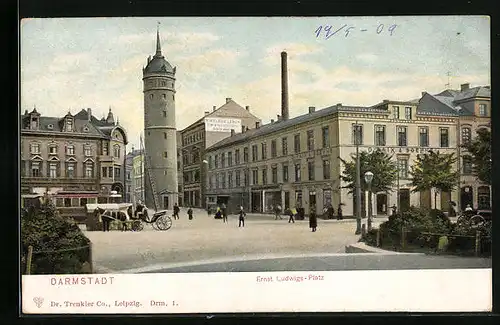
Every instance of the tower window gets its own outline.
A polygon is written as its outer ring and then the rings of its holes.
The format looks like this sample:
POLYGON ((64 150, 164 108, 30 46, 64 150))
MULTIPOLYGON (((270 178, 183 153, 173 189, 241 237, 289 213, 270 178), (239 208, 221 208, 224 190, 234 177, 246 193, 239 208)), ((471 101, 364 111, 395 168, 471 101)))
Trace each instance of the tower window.
POLYGON ((175 96, 176 95, 172 94, 172 99, 175 100, 175 96))
POLYGON ((162 133, 164 134, 164 139, 167 139, 167 133, 166 132, 162 133))
POLYGON ((167 112, 165 111, 163 111, 163 117, 166 117, 167 116, 167 112))
POLYGON ((162 94, 163 99, 166 99, 166 94, 162 94))
POLYGON ((166 158, 168 157, 168 153, 166 152, 165 151, 163 155, 165 159, 166 158))
POLYGON ((153 96, 155 95, 151 94, 150 95, 150 99, 153 99, 153 96))

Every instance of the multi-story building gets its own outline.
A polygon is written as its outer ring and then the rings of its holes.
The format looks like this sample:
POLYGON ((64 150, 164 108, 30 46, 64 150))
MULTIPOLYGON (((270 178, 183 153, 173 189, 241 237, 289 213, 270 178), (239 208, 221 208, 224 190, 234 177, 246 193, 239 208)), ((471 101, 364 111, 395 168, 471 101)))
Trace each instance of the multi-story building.
POLYGON ((126 157, 126 164, 125 169, 126 167, 125 189, 125 202, 134 203, 135 205, 136 201, 134 194, 134 184, 133 180, 134 176, 133 161, 134 157, 138 156, 141 152, 139 150, 132 148, 132 151, 127 154, 126 157))
MULTIPOLYGON (((312 207, 321 212, 328 203, 336 208, 340 202, 344 204, 343 211, 345 215, 354 215, 355 199, 348 191, 340 178, 344 166, 338 157, 349 161, 356 150, 355 137, 359 133, 358 143, 360 151, 384 150, 391 154, 399 169, 398 183, 390 193, 374 193, 373 210, 376 214, 388 214, 390 205, 398 205, 401 210, 407 209, 410 205, 447 208, 450 200, 459 201, 459 190, 452 193, 439 193, 436 203, 431 192, 412 193, 409 171, 418 154, 432 150, 444 153, 458 153, 458 131, 461 127, 461 135, 468 134, 463 127, 470 127, 472 121, 482 127, 486 126, 489 115, 489 88, 479 87, 433 96, 425 93, 420 100, 404 102, 387 100, 370 107, 352 107, 339 104, 316 111, 314 107, 309 107, 309 113, 292 119, 278 121, 238 134, 234 134, 205 150, 208 163, 207 196, 214 201, 226 201, 232 209, 242 204, 246 210, 265 212, 278 203, 285 207, 302 207, 307 215, 312 207), (454 109, 457 104, 463 107, 460 117, 454 109), (464 124, 467 119, 470 123, 464 124)), ((486 194, 474 201, 486 202, 486 194)), ((478 182, 464 177, 463 182, 478 182)), ((486 185, 473 185, 478 190, 486 185)))
POLYGON ((116 191, 123 195, 125 188, 125 157, 127 138, 124 128, 115 122, 111 108, 106 119, 99 120, 92 116, 91 109, 82 110, 74 116, 69 112, 63 117, 50 117, 42 116, 35 108, 30 112, 26 111, 21 117, 21 143, 20 148, 21 164, 20 168, 22 193, 52 194, 55 199, 55 203, 61 214, 73 217, 78 220, 85 217, 84 206, 88 203, 103 203, 108 202, 111 191, 116 191))
MULTIPOLYGON (((144 173, 144 158, 143 154, 139 154, 134 156, 132 160, 132 183, 133 201, 135 205, 139 201, 144 202, 144 185, 145 180, 144 173)), ((153 208, 153 206, 150 207, 153 208)))
POLYGON ((201 181, 205 178, 207 164, 203 162, 205 158, 205 148, 209 147, 219 141, 233 134, 239 133, 245 130, 253 128, 261 123, 260 119, 250 113, 250 106, 244 108, 230 98, 226 98, 225 104, 218 108, 213 106, 212 112, 206 111, 203 117, 181 131, 182 149, 182 164, 184 203, 185 206, 189 206, 205 208, 208 203, 205 196, 205 182, 201 181))
POLYGON ((177 131, 176 133, 177 149, 177 166, 178 188, 178 205, 183 207, 184 203, 184 198, 183 183, 182 162, 182 136, 181 131, 177 131))

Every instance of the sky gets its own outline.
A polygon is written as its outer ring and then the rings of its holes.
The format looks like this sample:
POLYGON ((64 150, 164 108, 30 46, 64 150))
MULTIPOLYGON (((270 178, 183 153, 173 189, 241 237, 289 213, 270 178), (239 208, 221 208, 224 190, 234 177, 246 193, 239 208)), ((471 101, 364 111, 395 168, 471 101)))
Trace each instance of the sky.
POLYGON ((339 103, 356 106, 373 105, 383 100, 410 100, 419 98, 423 91, 437 93, 446 88, 459 89, 461 83, 470 83, 471 87, 490 84, 490 19, 485 16, 387 16, 383 17, 237 17, 160 17, 23 19, 20 32, 21 112, 35 108, 44 116, 63 116, 69 111, 74 114, 85 108, 91 108, 94 115, 100 119, 111 109, 115 117, 126 130, 129 138, 128 148, 139 147, 139 138, 144 126, 142 71, 148 56, 155 53, 157 27, 159 26, 163 56, 176 68, 176 125, 178 130, 185 128, 215 106, 221 107, 228 96, 242 106, 250 105, 250 111, 266 123, 280 114, 281 96, 281 50, 288 52, 290 118, 307 113, 309 105, 319 109, 339 103))

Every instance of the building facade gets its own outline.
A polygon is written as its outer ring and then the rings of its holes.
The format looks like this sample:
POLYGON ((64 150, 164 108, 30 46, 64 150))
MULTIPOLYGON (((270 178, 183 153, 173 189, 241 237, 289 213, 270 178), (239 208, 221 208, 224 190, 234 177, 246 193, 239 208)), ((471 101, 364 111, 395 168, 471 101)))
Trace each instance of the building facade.
POLYGON ((177 168, 178 190, 178 202, 179 206, 184 206, 184 200, 183 179, 182 154, 182 138, 181 131, 177 131, 176 133, 177 149, 177 168))
MULTIPOLYGON (((144 117, 144 140, 147 169, 150 163, 148 174, 152 174, 156 189, 157 201, 159 205, 158 209, 170 209, 178 202, 177 157, 176 125, 175 114, 175 78, 176 68, 171 66, 162 54, 160 40, 159 31, 157 31, 156 52, 153 58, 148 57, 147 64, 143 69, 144 117)), ((145 184, 145 202, 147 206, 154 207, 153 190, 148 180, 145 184)))
POLYGON ((136 199, 134 193, 135 192, 134 185, 134 168, 133 163, 134 157, 140 155, 141 151, 133 148, 132 147, 132 151, 127 154, 126 157, 126 163, 125 170, 126 168, 125 189, 125 202, 132 203, 136 204, 136 199))
POLYGON ((50 117, 42 116, 35 108, 30 112, 26 111, 21 117, 20 169, 21 179, 21 193, 52 194, 55 199, 55 203, 62 215, 85 218, 84 209, 86 203, 107 203, 111 190, 116 191, 123 195, 125 191, 125 156, 127 141, 127 135, 124 129, 115 122, 111 108, 106 119, 97 120, 93 115, 90 108, 73 115, 69 112, 63 117, 50 117))
POLYGON ((183 181, 184 205, 202 208, 206 208, 208 203, 205 193, 206 191, 206 183, 202 181, 206 176, 207 163, 204 163, 205 157, 205 149, 232 134, 240 133, 248 129, 254 128, 262 122, 259 118, 250 113, 250 106, 244 108, 230 98, 226 98, 226 103, 218 108, 213 105, 212 112, 206 111, 203 117, 184 129, 180 132, 182 149, 181 153, 182 159, 181 163, 182 169, 183 181))
MULTIPOLYGON (((430 191, 414 194, 411 190, 410 169, 418 155, 432 150, 444 153, 455 153, 460 155, 458 131, 467 119, 484 126, 489 116, 476 116, 482 109, 479 105, 486 103, 486 111, 489 112, 489 104, 485 97, 469 96, 464 89, 446 100, 468 107, 462 103, 473 101, 474 113, 462 112, 460 116, 454 108, 442 106, 439 101, 431 104, 427 101, 429 95, 424 94, 420 100, 404 102, 387 100, 370 107, 349 107, 339 104, 320 110, 310 107, 309 113, 292 119, 279 121, 229 137, 207 149, 206 154, 208 161, 207 196, 213 201, 227 201, 232 210, 242 204, 247 211, 260 212, 269 212, 276 203, 286 207, 301 207, 307 215, 313 206, 319 213, 330 203, 335 209, 343 202, 343 215, 354 215, 355 200, 339 177, 343 171, 343 165, 338 157, 349 161, 356 150, 354 129, 361 130, 359 150, 368 152, 379 149, 391 154, 399 169, 398 182, 389 193, 373 193, 373 212, 380 215, 388 215, 393 204, 404 210, 412 206, 435 206, 446 210, 450 201, 460 201, 460 191, 456 190, 451 193, 439 193, 436 199, 430 191)), ((464 184, 473 183, 474 189, 484 186, 464 174, 459 181, 464 184)), ((476 91, 482 96, 486 94, 485 87, 478 87, 484 91, 476 91)), ((476 200, 486 202, 485 194, 476 200)), ((365 201, 362 196, 362 206, 365 211, 365 201)))

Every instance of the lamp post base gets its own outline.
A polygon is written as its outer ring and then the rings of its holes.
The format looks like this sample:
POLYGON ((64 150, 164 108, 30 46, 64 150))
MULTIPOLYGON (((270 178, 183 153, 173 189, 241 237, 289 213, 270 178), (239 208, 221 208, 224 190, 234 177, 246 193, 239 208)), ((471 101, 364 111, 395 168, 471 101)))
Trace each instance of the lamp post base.
POLYGON ((358 218, 356 221, 357 223, 356 228, 355 235, 357 235, 361 234, 361 219, 358 218))

